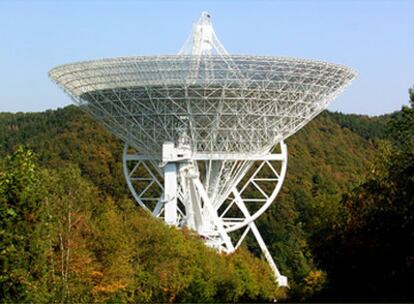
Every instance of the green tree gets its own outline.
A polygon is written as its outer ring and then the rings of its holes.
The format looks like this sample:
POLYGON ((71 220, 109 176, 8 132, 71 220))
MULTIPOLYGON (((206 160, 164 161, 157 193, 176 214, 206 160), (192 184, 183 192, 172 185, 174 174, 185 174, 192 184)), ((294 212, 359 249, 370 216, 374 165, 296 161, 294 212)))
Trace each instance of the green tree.
POLYGON ((96 188, 81 177, 79 169, 73 165, 54 170, 43 170, 41 175, 43 186, 43 203, 49 219, 49 229, 48 240, 50 244, 49 266, 53 273, 52 281, 55 288, 54 300, 62 302, 77 302, 90 300, 92 296, 90 291, 93 285, 92 280, 92 275, 95 268, 95 258, 91 249, 91 243, 94 238, 94 230, 93 213, 97 211, 101 202, 99 192, 96 188))
MULTIPOLYGON (((197 236, 180 237, 182 233, 172 230, 161 232, 156 229, 166 229, 163 224, 136 213, 136 207, 126 198, 128 194, 122 174, 121 143, 75 106, 41 113, 0 113, 0 156, 12 153, 18 144, 24 144, 36 152, 39 169, 35 169, 38 182, 36 197, 37 215, 48 220, 36 219, 36 226, 42 236, 42 245, 45 273, 34 280, 39 284, 41 277, 44 282, 46 293, 49 301, 170 301, 217 301, 224 299, 231 301, 252 299, 256 293, 254 269, 262 269, 258 260, 252 258, 251 265, 235 263, 236 257, 217 257, 216 253, 207 251, 197 236), (197 261, 188 267, 187 243, 194 247, 192 253, 197 261), (151 264, 152 258, 173 268, 167 273, 155 263, 151 264), (165 252, 161 245, 164 241, 169 244, 172 252, 165 252), (154 250, 141 252, 136 248, 147 247, 154 250), (166 254, 166 260, 151 255, 166 254), (176 239, 177 245, 170 244, 169 238, 176 239), (180 273, 179 264, 187 265, 180 273), (79 225, 72 225, 80 217, 79 225)), ((333 231, 341 231, 349 217, 348 204, 341 203, 341 193, 349 191, 361 182, 371 162, 378 153, 373 144, 379 138, 385 138, 385 125, 389 117, 373 117, 324 112, 294 136, 288 139, 289 153, 289 168, 282 194, 258 222, 260 230, 282 272, 288 275, 290 283, 290 296, 297 300, 305 299, 319 291, 326 280, 322 248, 334 238, 333 231)), ((264 300, 274 291, 267 279, 259 286, 269 286, 259 292, 264 300)), ((260 252, 254 242, 248 242, 248 248, 256 253, 260 252)))
POLYGON ((335 297, 346 301, 354 300, 387 301, 414 301, 414 295, 412 281, 414 277, 414 128, 414 90, 410 89, 410 105, 403 107, 402 111, 393 117, 390 121, 388 127, 390 142, 385 142, 380 145, 380 152, 370 177, 363 183, 351 192, 343 197, 343 203, 348 211, 342 226, 332 236, 331 240, 322 246, 319 255, 327 268, 331 283, 330 287, 325 296, 331 298, 335 297))
POLYGON ((46 223, 47 219, 42 206, 41 193, 39 192, 40 182, 37 169, 32 152, 20 146, 13 155, 5 159, 0 165, 0 287, 0 298, 4 301, 44 300, 47 292, 47 285, 44 279, 47 275, 46 258, 48 247, 42 241, 47 234, 47 229, 40 223, 46 223), (36 290, 36 297, 31 297, 36 290))

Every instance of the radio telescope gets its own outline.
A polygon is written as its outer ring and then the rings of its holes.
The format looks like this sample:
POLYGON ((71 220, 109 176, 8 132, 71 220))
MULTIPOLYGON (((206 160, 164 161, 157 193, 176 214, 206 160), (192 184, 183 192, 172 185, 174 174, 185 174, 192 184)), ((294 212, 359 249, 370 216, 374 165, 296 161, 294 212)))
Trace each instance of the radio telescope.
POLYGON ((296 132, 322 111, 356 76, 354 71, 344 66, 319 61, 263 56, 230 55, 216 37, 209 13, 203 12, 200 19, 193 26, 192 32, 177 55, 125 57, 67 64, 52 69, 48 74, 76 103, 116 136, 124 141, 123 166, 126 182, 136 202, 155 217, 162 218, 167 224, 195 230, 207 244, 221 252, 232 253, 239 247, 248 233, 252 233, 275 274, 279 286, 287 286, 287 278, 280 273, 254 222, 275 201, 286 175, 287 163, 287 147, 283 140, 296 132))

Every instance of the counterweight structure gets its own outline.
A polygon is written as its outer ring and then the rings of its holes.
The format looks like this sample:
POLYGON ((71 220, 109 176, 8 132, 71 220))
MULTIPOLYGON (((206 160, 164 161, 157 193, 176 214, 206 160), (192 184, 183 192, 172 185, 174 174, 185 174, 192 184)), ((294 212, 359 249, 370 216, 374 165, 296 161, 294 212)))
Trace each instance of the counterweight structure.
POLYGON ((239 247, 248 233, 252 233, 273 270, 280 286, 287 286, 287 278, 281 275, 256 226, 255 220, 271 206, 280 190, 286 174, 287 162, 287 148, 284 141, 320 113, 356 76, 354 71, 344 66, 324 62, 298 59, 258 56, 230 55, 219 41, 213 29, 209 13, 203 13, 178 55, 115 58, 62 65, 51 70, 48 74, 72 99, 110 131, 125 142, 123 165, 126 181, 136 202, 147 211, 171 225, 190 228, 198 233, 208 245, 222 252, 231 253, 239 247))

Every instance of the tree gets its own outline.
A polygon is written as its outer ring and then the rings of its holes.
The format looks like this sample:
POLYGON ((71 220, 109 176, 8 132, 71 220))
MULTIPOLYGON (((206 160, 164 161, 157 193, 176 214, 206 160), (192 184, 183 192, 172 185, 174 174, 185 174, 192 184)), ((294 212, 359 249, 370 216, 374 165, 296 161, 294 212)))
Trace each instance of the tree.
POLYGON ((81 177, 80 169, 76 165, 61 166, 59 170, 39 168, 35 163, 32 152, 19 147, 14 154, 1 163, 0 184, 0 247, 1 253, 0 294, 2 302, 94 302, 98 301, 149 302, 159 302, 238 301, 266 301, 283 298, 283 294, 277 286, 269 266, 263 261, 242 250, 232 255, 220 255, 214 250, 206 247, 201 239, 191 231, 170 227, 144 213, 129 200, 117 202, 81 177))
POLYGON ((32 152, 19 146, 12 156, 6 158, 0 165, 0 287, 0 296, 3 301, 15 301, 42 300, 47 292, 47 285, 44 279, 47 275, 46 260, 47 245, 42 241, 47 234, 45 227, 41 223, 48 222, 42 207, 41 193, 39 192, 40 182, 38 175, 38 169, 34 162, 34 157, 32 152), (37 297, 31 297, 33 290, 36 290, 37 297))
POLYGON ((412 281, 414 277, 414 102, 414 89, 410 89, 410 106, 406 106, 390 120, 388 127, 390 142, 383 142, 380 146, 380 153, 376 161, 370 177, 351 192, 343 197, 343 203, 349 212, 343 223, 342 227, 333 234, 331 240, 322 246, 319 255, 327 268, 331 283, 330 289, 325 296, 329 299, 335 297, 345 301, 355 300, 384 301, 414 301, 414 295, 412 281))
POLYGON ((91 248, 91 243, 94 238, 94 233, 93 213, 97 211, 101 202, 99 191, 81 177, 79 169, 73 165, 54 170, 43 170, 41 175, 43 187, 43 197, 44 207, 49 219, 49 229, 48 239, 50 244, 49 265, 53 272, 52 284, 56 286, 54 298, 62 302, 73 301, 77 302, 90 300, 92 296, 90 292, 92 288, 92 274, 97 266, 91 248))

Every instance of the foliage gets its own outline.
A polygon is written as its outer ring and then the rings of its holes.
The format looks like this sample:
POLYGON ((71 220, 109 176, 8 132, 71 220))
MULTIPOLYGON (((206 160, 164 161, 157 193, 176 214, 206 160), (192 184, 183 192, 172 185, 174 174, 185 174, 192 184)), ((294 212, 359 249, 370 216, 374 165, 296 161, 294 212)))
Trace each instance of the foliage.
POLYGON ((14 155, 7 157, 0 165, 0 284, 0 294, 2 301, 14 301, 24 299, 29 291, 34 288, 39 290, 39 297, 43 292, 45 287, 40 280, 37 286, 31 285, 36 278, 43 275, 45 271, 42 266, 44 262, 43 253, 46 249, 41 240, 45 234, 43 229, 39 229, 39 224, 45 219, 42 213, 41 200, 37 191, 39 184, 32 153, 19 147, 14 155))
MULTIPOLYGON (((75 106, 42 113, 0 113, 0 154, 4 159, 0 167, 1 284, 2 301, 111 302, 158 302, 267 301, 285 296, 275 285, 267 265, 243 249, 231 256, 223 256, 205 247, 201 240, 190 231, 177 231, 144 214, 129 200, 122 173, 121 160, 122 144, 75 106), (19 148, 20 143, 31 149, 19 148), (30 149, 38 156, 35 160, 30 149)), ((413 139, 412 106, 392 115, 376 117, 325 112, 288 140, 289 162, 286 182, 278 199, 258 221, 258 226, 282 273, 289 277, 290 288, 287 293, 291 300, 302 301, 306 300, 359 299, 379 291, 390 299, 400 299, 391 293, 410 294, 403 278, 411 278, 411 252, 409 246, 401 247, 403 241, 410 245, 412 189, 413 139), (397 260, 386 269, 377 266, 382 258, 397 260), (347 287, 350 282, 358 282, 358 286, 347 287)), ((252 239, 247 239, 247 248, 258 255, 260 250, 252 239)))
POLYGON ((346 128, 358 134, 366 139, 386 139, 386 133, 387 123, 396 113, 383 115, 375 117, 370 117, 366 115, 349 114, 345 115, 338 112, 334 112, 330 114, 338 123, 341 127, 346 128))
POLYGON ((111 197, 102 193, 93 185, 81 177, 80 171, 75 165, 66 165, 58 170, 41 168, 36 165, 31 151, 19 147, 16 152, 2 163, 0 179, 1 263, 0 289, 2 302, 93 302, 97 301, 158 302, 183 301, 187 302, 208 301, 268 301, 283 297, 282 291, 278 289, 270 269, 266 263, 243 250, 229 256, 221 255, 206 247, 199 237, 188 231, 179 231, 141 212, 127 199, 116 205, 111 197))
POLYGON ((389 121, 387 128, 390 142, 382 142, 370 176, 351 192, 344 195, 342 201, 348 212, 341 227, 332 233, 331 240, 320 247, 319 254, 331 278, 331 285, 323 297, 327 299, 337 298, 346 301, 362 300, 377 301, 414 301, 414 295, 412 284, 412 280, 414 276, 414 126, 414 90, 410 88, 410 106, 406 106, 389 121), (352 280, 352 285, 346 284, 352 280))
MULTIPOLYGON (((376 154, 374 144, 348 129, 344 129, 336 122, 336 116, 328 112, 321 115, 296 134, 287 140, 289 152, 289 162, 286 180, 281 193, 277 200, 265 214, 259 218, 258 225, 261 232, 283 273, 290 278, 290 287, 289 292, 291 299, 302 300, 320 291, 327 280, 325 275, 321 275, 319 283, 315 285, 307 285, 306 280, 315 273, 325 273, 318 264, 320 259, 313 253, 320 244, 326 242, 339 224, 345 212, 340 202, 342 193, 350 190, 364 179, 364 175, 370 165, 370 161, 376 154)), ((250 248, 257 251, 253 242, 250 248)))
POLYGON ((80 169, 84 177, 92 182, 101 190, 116 198, 124 197, 125 193, 122 172, 122 163, 120 159, 122 144, 76 107, 70 106, 55 111, 49 110, 42 113, 18 113, 13 115, 6 113, 0 116, 0 129, 4 131, 0 133, 0 155, 4 156, 13 152, 17 145, 23 144, 37 154, 39 165, 57 169, 66 164, 76 164, 80 169))

